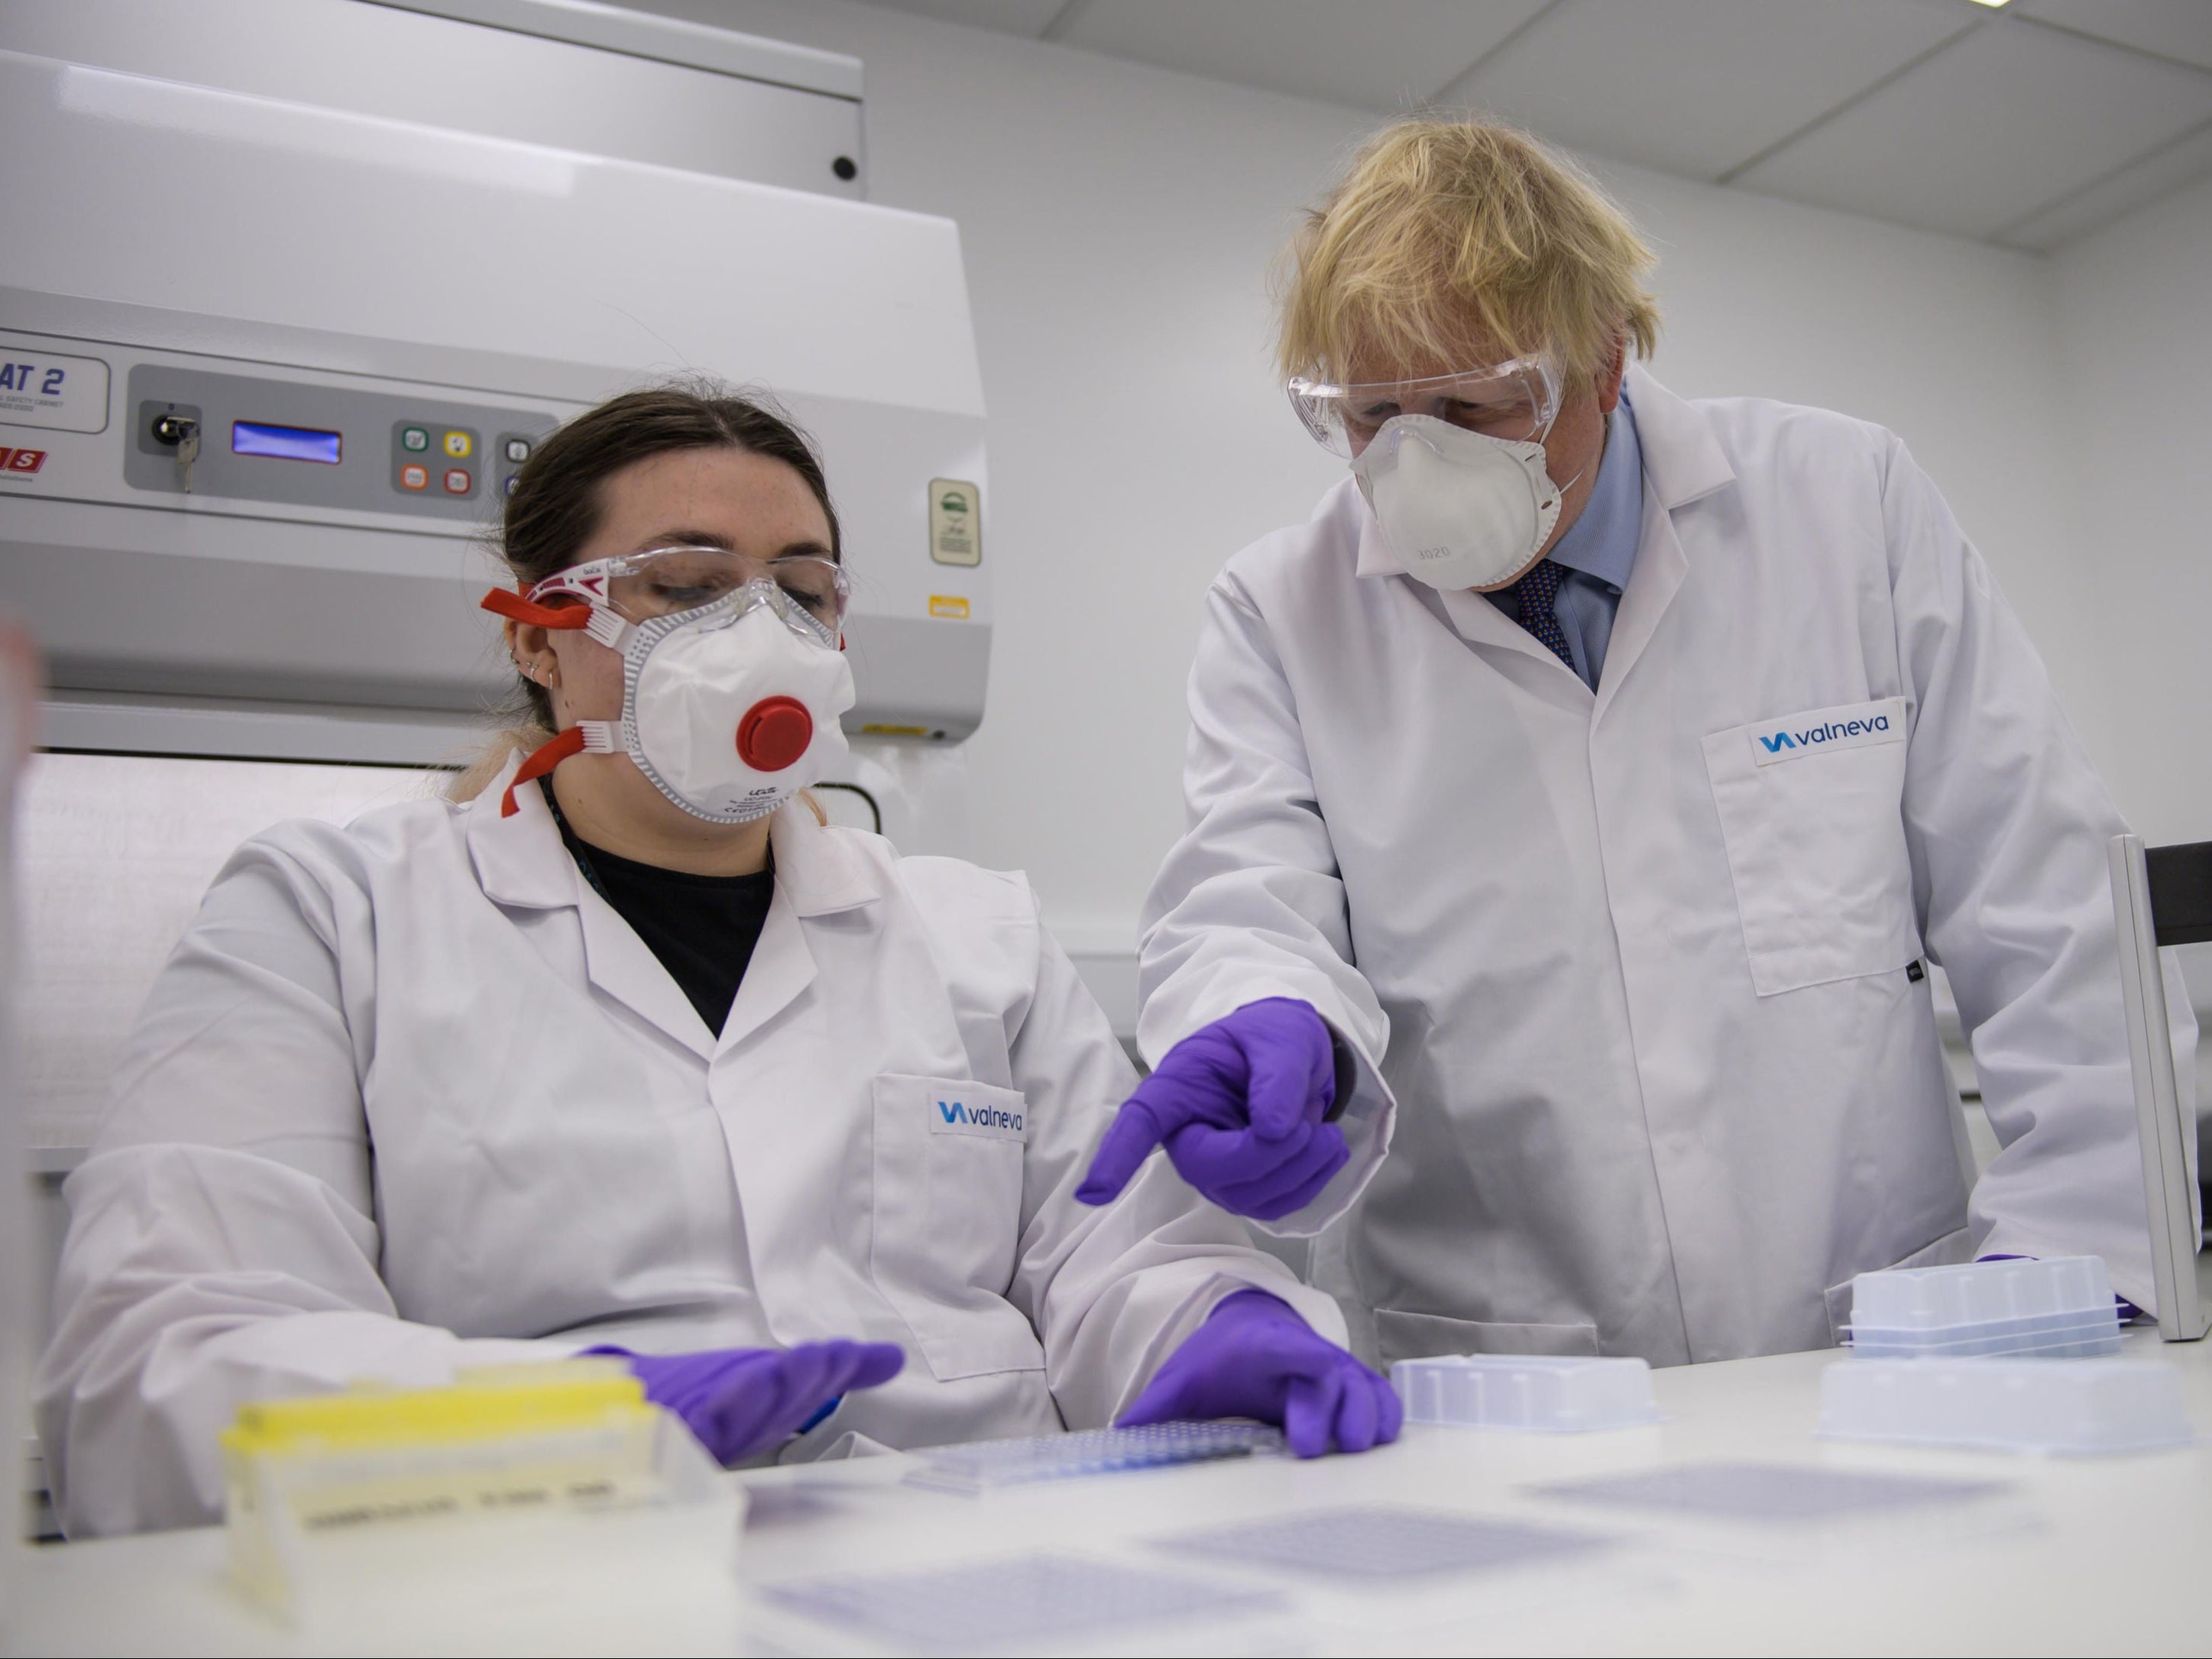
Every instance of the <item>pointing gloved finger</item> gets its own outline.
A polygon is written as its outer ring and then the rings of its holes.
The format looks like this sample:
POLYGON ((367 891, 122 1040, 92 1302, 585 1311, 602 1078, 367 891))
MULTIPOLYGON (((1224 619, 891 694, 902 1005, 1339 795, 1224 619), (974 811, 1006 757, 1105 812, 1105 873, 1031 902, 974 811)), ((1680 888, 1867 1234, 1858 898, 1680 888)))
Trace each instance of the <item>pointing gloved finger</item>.
POLYGON ((1342 1377, 1332 1370, 1319 1376, 1294 1379, 1288 1390, 1283 1425, 1287 1442, 1294 1455, 1302 1459, 1319 1458, 1329 1451, 1332 1430, 1345 1388, 1342 1377))
MULTIPOLYGON (((839 1339, 798 1345, 777 1356, 781 1395, 763 1429, 763 1443, 796 1433, 829 1402, 854 1387, 868 1385, 855 1381, 855 1375, 866 1362, 863 1356, 890 1345, 866 1345, 839 1339)), ((902 1363, 903 1354, 893 1346, 890 1351, 902 1363)))
POLYGON ((1077 1200, 1090 1205, 1103 1205, 1116 1198, 1175 1125, 1162 1123, 1157 1109, 1139 1093, 1124 1103, 1103 1138, 1085 1177, 1074 1192, 1077 1200))
POLYGON ((1249 1062, 1246 1108, 1254 1130, 1263 1141, 1281 1140, 1303 1124, 1317 1121, 1324 1108, 1322 1083, 1334 1078, 1333 1053, 1326 1025, 1310 1006, 1285 1000, 1273 1000, 1253 1009, 1267 1015, 1263 1040, 1247 1041, 1243 1045, 1249 1062))
POLYGON ((761 1355, 761 1363, 732 1374, 716 1407, 720 1440, 726 1459, 745 1457, 799 1432, 823 1414, 823 1407, 851 1389, 872 1386, 892 1376, 903 1364, 903 1352, 894 1345, 859 1343, 842 1339, 797 1345, 790 1349, 761 1355))
MULTIPOLYGON (((803 1344, 777 1354, 757 1381, 773 1390, 773 1398, 759 1402, 757 1443, 764 1444, 789 1435, 825 1401, 838 1391, 836 1358, 831 1344, 803 1344)), ((741 1379, 738 1389, 755 1379, 741 1379)))
POLYGON ((896 1344, 844 1341, 837 1345, 845 1350, 843 1368, 836 1382, 836 1392, 878 1387, 898 1375, 904 1367, 906 1356, 896 1344))
MULTIPOLYGON (((1349 1148, 1340 1131, 1334 1125, 1309 1126, 1309 1136, 1288 1157, 1272 1168, 1245 1179, 1220 1180, 1200 1188, 1212 1200, 1237 1214, 1271 1222, 1304 1208, 1349 1160, 1349 1148)), ((1170 1141, 1170 1152, 1180 1170, 1185 1166, 1180 1143, 1170 1141)))

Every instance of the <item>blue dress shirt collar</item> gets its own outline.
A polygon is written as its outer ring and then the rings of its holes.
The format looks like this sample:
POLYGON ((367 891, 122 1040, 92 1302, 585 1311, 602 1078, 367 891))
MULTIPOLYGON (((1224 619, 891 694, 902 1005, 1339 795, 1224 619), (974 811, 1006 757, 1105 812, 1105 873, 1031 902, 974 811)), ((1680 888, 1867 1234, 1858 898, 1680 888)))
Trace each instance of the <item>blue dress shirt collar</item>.
POLYGON ((1607 441, 1594 488, 1581 515, 1553 547, 1548 556, 1559 563, 1606 584, 1616 596, 1624 591, 1635 562, 1640 536, 1643 481, 1640 447, 1632 409, 1625 390, 1608 422, 1607 441))

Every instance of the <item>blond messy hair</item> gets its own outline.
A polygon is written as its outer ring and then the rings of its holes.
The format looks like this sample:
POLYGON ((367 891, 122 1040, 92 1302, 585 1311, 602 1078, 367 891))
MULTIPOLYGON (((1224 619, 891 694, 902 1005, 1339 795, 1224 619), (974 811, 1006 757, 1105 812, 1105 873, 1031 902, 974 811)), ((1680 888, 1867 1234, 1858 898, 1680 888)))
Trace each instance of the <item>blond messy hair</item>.
POLYGON ((1279 360, 1284 374, 1343 379, 1355 362, 1383 362, 1397 372, 1440 373, 1547 350, 1555 355, 1571 388, 1584 387, 1606 369, 1624 337, 1645 357, 1656 348, 1660 313, 1642 278, 1656 259, 1624 213, 1581 169, 1522 132, 1490 122, 1420 118, 1396 121, 1367 142, 1327 201, 1310 213, 1285 252, 1279 292, 1282 317, 1279 360))

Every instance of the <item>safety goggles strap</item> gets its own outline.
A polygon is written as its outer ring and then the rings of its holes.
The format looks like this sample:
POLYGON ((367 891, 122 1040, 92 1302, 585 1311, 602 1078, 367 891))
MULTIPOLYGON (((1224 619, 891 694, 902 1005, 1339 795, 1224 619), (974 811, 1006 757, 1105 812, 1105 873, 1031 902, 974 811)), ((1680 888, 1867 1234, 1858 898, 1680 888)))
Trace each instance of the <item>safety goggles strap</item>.
POLYGON ((556 606, 538 604, 517 592, 494 588, 480 600, 480 608, 519 622, 556 630, 580 630, 597 641, 619 650, 632 625, 607 607, 588 603, 556 606))
POLYGON ((579 721, 525 758, 503 794, 501 817, 512 817, 519 809, 515 796, 516 788, 551 773, 562 762, 581 752, 611 752, 620 747, 619 728, 615 722, 579 721))
POLYGON ((556 630, 581 630, 589 627, 590 608, 582 605, 555 607, 534 603, 520 593, 495 588, 484 594, 479 607, 513 620, 556 630))

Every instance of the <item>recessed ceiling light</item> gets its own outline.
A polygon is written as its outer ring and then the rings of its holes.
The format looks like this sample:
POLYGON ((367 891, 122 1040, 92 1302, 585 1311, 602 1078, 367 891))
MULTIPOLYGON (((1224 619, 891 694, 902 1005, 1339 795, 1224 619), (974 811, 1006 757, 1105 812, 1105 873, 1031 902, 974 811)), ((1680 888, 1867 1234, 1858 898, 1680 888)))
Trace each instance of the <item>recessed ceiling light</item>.
POLYGON ((1993 9, 2002 8, 2008 3, 2010 0, 1974 0, 1975 3, 1993 9))

